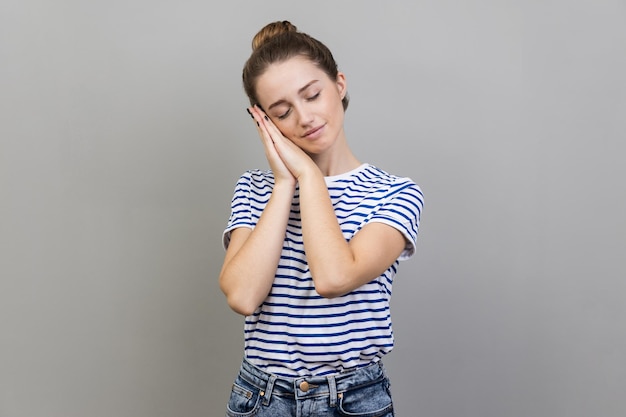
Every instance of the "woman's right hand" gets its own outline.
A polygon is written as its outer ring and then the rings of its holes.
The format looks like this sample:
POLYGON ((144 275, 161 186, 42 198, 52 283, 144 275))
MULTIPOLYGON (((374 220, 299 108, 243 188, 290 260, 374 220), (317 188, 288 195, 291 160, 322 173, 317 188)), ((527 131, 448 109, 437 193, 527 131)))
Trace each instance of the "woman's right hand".
POLYGON ((249 112, 256 124, 258 132, 265 150, 265 154, 271 169, 274 175, 275 182, 287 183, 295 186, 297 180, 287 167, 276 150, 274 143, 271 137, 263 127, 263 118, 266 117, 264 112, 256 105, 248 109, 249 112))

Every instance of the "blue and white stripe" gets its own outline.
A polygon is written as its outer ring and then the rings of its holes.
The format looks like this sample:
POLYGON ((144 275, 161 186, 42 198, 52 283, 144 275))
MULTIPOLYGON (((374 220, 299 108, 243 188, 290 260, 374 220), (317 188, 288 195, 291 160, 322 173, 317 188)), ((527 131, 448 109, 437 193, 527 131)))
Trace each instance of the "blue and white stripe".
MULTIPOLYGON (((343 234, 348 241, 369 222, 381 222, 396 228, 405 236, 407 245, 400 257, 378 278, 346 295, 331 299, 323 298, 316 292, 306 260, 301 229, 298 188, 294 196, 282 253, 270 294, 254 314, 246 317, 244 330, 246 359, 268 372, 288 377, 333 374, 347 369, 364 366, 378 360, 393 348, 394 340, 389 306, 393 280, 400 260, 409 259, 414 253, 420 217, 424 199, 421 190, 411 179, 394 176, 366 163, 358 168, 342 175, 326 178, 329 194, 343 234)), ((231 207, 231 215, 223 237, 225 248, 229 242, 230 231, 239 227, 254 228, 270 197, 274 182, 272 171, 250 170, 241 176, 236 186, 231 207)))

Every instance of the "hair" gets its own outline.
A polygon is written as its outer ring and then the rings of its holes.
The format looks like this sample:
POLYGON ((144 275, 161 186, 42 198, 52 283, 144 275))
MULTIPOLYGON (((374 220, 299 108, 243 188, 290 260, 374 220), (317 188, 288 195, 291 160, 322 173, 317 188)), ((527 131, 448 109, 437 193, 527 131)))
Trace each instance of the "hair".
MULTIPOLYGON (((256 84, 258 79, 271 64, 283 62, 297 56, 305 57, 322 70, 333 80, 337 80, 338 70, 336 62, 330 50, 321 42, 305 33, 298 31, 296 26, 286 20, 269 23, 256 34, 252 41, 252 53, 244 65, 242 76, 244 89, 252 105, 259 103, 256 94, 256 84)), ((344 111, 348 108, 349 100, 347 93, 342 100, 344 111)))

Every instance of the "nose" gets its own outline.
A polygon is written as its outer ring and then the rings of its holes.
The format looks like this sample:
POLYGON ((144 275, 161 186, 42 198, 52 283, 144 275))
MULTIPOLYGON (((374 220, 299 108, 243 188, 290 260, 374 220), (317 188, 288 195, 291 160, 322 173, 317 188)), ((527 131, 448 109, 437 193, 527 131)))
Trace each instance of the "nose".
POLYGON ((314 118, 313 116, 313 112, 305 105, 300 105, 295 108, 295 111, 297 118, 298 123, 302 126, 308 126, 312 124, 314 118))

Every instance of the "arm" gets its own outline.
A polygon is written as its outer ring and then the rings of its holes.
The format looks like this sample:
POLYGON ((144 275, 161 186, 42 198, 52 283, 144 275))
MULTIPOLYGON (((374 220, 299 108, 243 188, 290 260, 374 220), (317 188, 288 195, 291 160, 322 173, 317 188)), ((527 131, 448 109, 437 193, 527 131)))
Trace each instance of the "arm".
POLYGON ((370 223, 357 233, 348 243, 342 233, 330 200, 324 178, 318 170, 299 175, 300 197, 304 244, 308 262, 317 292, 322 296, 330 298, 346 294, 378 277, 396 260, 405 247, 405 238, 397 229, 382 223, 370 223))
POLYGON ((287 184, 276 184, 269 201, 258 222, 254 229, 242 228, 235 229, 231 233, 231 239, 225 257, 219 280, 221 289, 226 296, 229 306, 236 312, 243 315, 251 315, 268 295, 272 285, 282 249, 286 227, 289 216, 294 189, 287 184))
POLYGON ((300 188, 300 207, 304 245, 308 262, 317 292, 324 297, 332 298, 345 294, 369 282, 382 274, 398 257, 405 247, 405 239, 401 232, 391 226, 380 223, 370 223, 358 232, 349 243, 345 240, 335 214, 323 175, 312 159, 292 142, 285 138, 270 120, 264 118, 257 109, 254 113, 260 123, 261 133, 265 140, 266 150, 277 156, 298 181, 300 188))
MULTIPOLYGON (((275 183, 269 200, 254 229, 240 228, 233 230, 220 275, 220 288, 226 296, 229 306, 236 312, 243 315, 251 315, 269 294, 272 286, 282 250, 293 197, 295 189, 296 180, 278 157, 268 138, 261 135, 265 150, 267 158, 274 174, 275 183)), ((261 125, 257 123, 258 130, 261 134, 261 125)))

